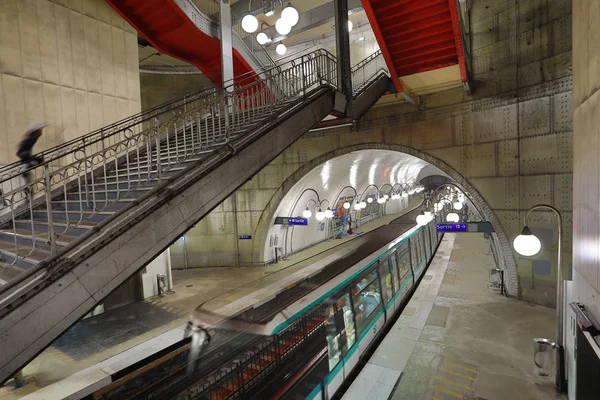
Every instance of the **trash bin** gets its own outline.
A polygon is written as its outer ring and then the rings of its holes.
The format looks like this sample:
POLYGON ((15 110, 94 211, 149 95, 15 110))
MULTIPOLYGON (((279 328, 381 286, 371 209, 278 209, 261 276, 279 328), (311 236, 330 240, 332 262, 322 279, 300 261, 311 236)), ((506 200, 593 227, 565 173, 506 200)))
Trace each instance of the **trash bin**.
POLYGON ((166 275, 164 274, 157 274, 157 283, 158 295, 161 295, 165 293, 167 289, 166 280, 166 275))
POLYGON ((547 339, 543 338, 533 338, 534 346, 534 375, 545 377, 549 377, 552 373, 553 369, 553 352, 556 346, 555 344, 547 339))

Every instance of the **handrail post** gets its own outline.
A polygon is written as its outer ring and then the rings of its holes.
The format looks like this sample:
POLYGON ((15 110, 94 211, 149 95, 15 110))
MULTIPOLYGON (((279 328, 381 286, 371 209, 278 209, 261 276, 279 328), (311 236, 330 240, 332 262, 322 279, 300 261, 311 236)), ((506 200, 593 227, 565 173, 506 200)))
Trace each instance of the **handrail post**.
MULTIPOLYGON (((53 213, 51 201, 51 184, 50 173, 48 163, 46 163, 43 168, 44 173, 45 191, 45 196, 47 213, 48 225, 48 233, 51 250, 51 253, 53 256, 57 254, 56 243, 55 230, 53 218, 53 213)), ((29 201, 33 201, 31 197, 29 201)))
POLYGON ((229 143, 230 139, 230 110, 231 98, 231 94, 227 92, 224 98, 224 104, 225 112, 224 114, 225 124, 226 142, 229 143))
POLYGON ((301 58, 302 77, 303 83, 302 94, 305 98, 306 94, 306 88, 307 84, 306 79, 305 58, 303 55, 301 58))
MULTIPOLYGON (((158 118, 155 117, 154 122, 155 120, 155 135, 156 157, 156 162, 157 172, 158 182, 161 182, 162 178, 161 164, 160 143, 160 130, 158 118)), ((167 134, 168 136, 168 131, 167 134)))

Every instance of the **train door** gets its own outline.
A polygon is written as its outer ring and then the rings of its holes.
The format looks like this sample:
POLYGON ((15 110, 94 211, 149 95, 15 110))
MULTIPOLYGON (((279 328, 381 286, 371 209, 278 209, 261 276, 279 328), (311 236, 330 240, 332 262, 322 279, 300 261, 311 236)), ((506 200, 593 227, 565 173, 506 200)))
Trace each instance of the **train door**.
POLYGON ((393 286, 393 279, 390 270, 389 260, 387 256, 378 261, 378 270, 380 279, 381 295, 384 306, 385 314, 385 321, 387 322, 390 318, 393 313, 394 308, 391 302, 394 293, 393 286))
POLYGON ((330 376, 329 382, 327 382, 327 394, 333 394, 339 388, 345 379, 344 366, 343 359, 356 340, 356 331, 354 323, 354 319, 349 295, 345 292, 328 309, 328 316, 326 320, 326 334, 328 353, 330 376))

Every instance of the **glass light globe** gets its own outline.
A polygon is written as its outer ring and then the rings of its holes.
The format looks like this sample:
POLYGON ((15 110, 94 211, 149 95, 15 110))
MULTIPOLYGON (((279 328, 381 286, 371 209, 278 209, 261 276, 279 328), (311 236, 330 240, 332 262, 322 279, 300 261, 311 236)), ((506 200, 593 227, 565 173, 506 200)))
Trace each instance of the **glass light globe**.
POLYGON ((459 222, 460 219, 457 213, 451 212, 446 217, 447 222, 452 222, 456 223, 459 222))
POLYGON ((242 24, 242 28, 248 33, 252 33, 256 31, 258 29, 259 23, 256 17, 250 14, 244 16, 241 23, 242 24))
POLYGON ((408 193, 405 191, 402 192, 402 197, 408 197, 408 193))
POLYGON ((278 55, 284 55, 286 53, 287 49, 285 45, 280 43, 276 47, 276 51, 278 55))
POLYGON ((373 198, 372 197, 368 197, 367 200, 368 203, 372 203, 373 202, 373 198))
POLYGON ((358 211, 362 209, 361 204, 362 203, 355 203, 353 207, 355 211, 358 211))
POLYGON ((428 223, 427 218, 424 214, 419 214, 416 219, 416 223, 420 226, 423 226, 427 224, 428 223))
POLYGON ((348 31, 351 32, 353 28, 353 24, 352 21, 348 20, 348 31))
POLYGON ((409 190, 408 193, 409 195, 413 195, 415 192, 415 190, 413 189, 409 190))
POLYGON ((262 45, 265 45, 269 40, 269 38, 266 33, 262 32, 261 32, 257 34, 256 38, 258 43, 262 45))
POLYGON ((428 221, 426 222, 430 222, 434 218, 431 212, 429 211, 425 211, 424 214, 427 217, 428 221))
POLYGON ((329 208, 331 207, 328 207, 325 212, 325 214, 324 212, 325 217, 329 219, 333 217, 333 211, 329 208))
POLYGON ((463 203, 459 201, 457 201, 453 204, 453 208, 456 210, 461 210, 463 207, 463 203))
POLYGON ((284 19, 280 18, 276 21, 275 25, 276 31, 281 35, 286 35, 290 33, 291 29, 292 26, 284 19))
POLYGON ((367 205, 367 203, 365 201, 361 201, 360 203, 361 209, 365 209, 367 205))
POLYGON ((303 217, 308 219, 309 218, 312 216, 312 213, 308 207, 306 207, 306 208, 303 212, 303 217))
POLYGON ((321 210, 323 209, 319 209, 315 216, 318 221, 322 221, 325 217, 325 213, 321 210))
POLYGON ((380 196, 377 200, 377 201, 379 204, 383 204, 386 200, 383 196, 381 198, 380 196))
POLYGON ((351 206, 349 202, 345 202, 343 205, 343 208, 347 210, 350 209, 350 205, 351 206))
POLYGON ((297 10, 290 3, 282 10, 281 17, 281 18, 285 20, 290 26, 294 26, 298 23, 299 19, 299 14, 297 10))
POLYGON ((390 197, 389 196, 388 194, 384 194, 384 196, 383 196, 386 201, 388 201, 386 200, 390 197))
POLYGON ((513 242, 513 246, 516 252, 523 256, 527 256, 527 257, 536 255, 541 249, 541 243, 539 239, 534 235, 526 225, 521 233, 521 234, 516 237, 513 242))

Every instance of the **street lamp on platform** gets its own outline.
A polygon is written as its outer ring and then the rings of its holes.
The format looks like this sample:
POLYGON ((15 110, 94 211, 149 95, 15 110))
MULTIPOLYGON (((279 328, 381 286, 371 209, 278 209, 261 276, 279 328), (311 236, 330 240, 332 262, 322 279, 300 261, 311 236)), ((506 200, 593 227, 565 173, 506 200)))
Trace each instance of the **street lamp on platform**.
POLYGON ((514 239, 513 245, 516 252, 524 256, 532 256, 538 253, 541 249, 541 241, 531 231, 528 226, 528 218, 530 213, 535 210, 542 209, 551 211, 556 215, 558 223, 557 270, 557 287, 556 316, 556 345, 558 353, 557 358, 555 383, 557 392, 564 392, 566 387, 565 376, 564 342, 563 339, 563 281, 561 252, 562 232, 562 217, 559 211, 552 206, 544 204, 540 204, 534 206, 527 211, 524 218, 524 226, 522 232, 514 239))

